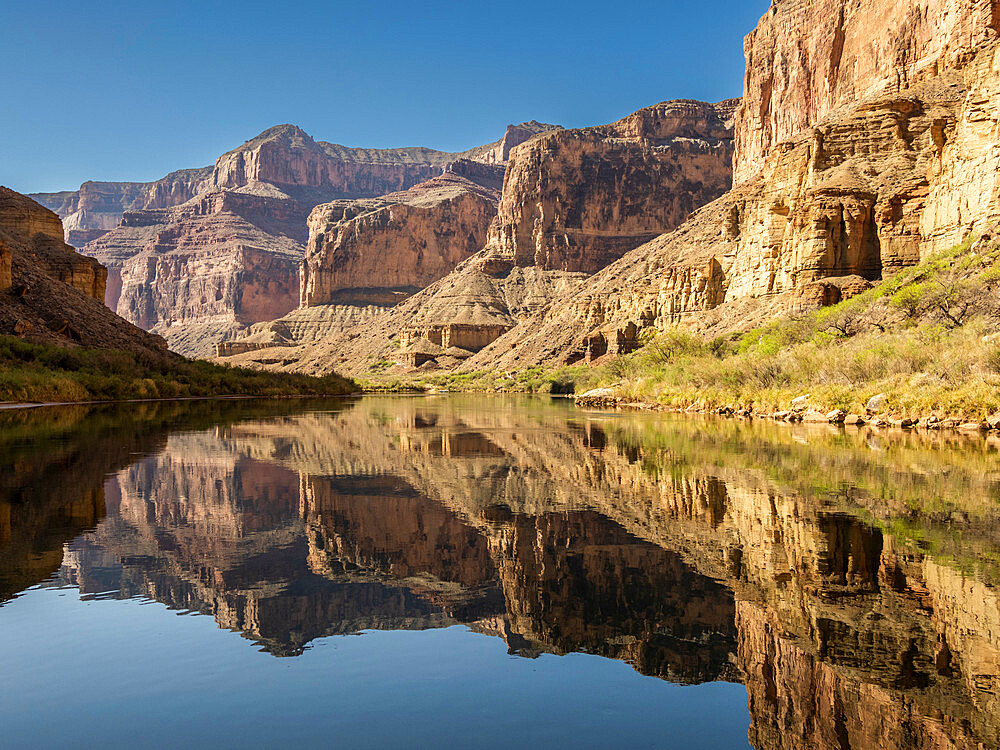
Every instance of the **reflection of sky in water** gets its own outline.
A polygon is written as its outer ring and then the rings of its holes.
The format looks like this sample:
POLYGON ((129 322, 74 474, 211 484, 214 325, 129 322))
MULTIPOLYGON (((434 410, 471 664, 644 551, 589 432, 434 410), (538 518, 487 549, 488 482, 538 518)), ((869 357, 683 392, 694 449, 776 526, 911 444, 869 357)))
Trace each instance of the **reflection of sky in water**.
POLYGON ((210 617, 180 616, 158 604, 143 604, 136 600, 81 602, 73 589, 34 589, 0 607, 0 719, 4 747, 48 747, 71 744, 107 747, 271 747, 303 744, 354 748, 459 747, 634 747, 745 748, 749 718, 744 687, 723 682, 683 687, 636 673, 628 664, 583 654, 527 659, 509 655, 502 639, 472 633, 462 626, 434 630, 373 632, 317 640, 301 656, 280 659, 256 650, 245 640, 217 628, 210 617))
POLYGON ((762 748, 998 747, 1000 716, 1000 554, 1000 464, 996 444, 948 436, 575 410, 564 401, 449 396, 442 398, 365 398, 302 414, 293 403, 161 405, 136 422, 114 407, 70 420, 44 440, 46 423, 0 432, 0 602, 0 681, 0 746, 257 746, 329 744, 351 747, 746 747, 748 734, 762 748))

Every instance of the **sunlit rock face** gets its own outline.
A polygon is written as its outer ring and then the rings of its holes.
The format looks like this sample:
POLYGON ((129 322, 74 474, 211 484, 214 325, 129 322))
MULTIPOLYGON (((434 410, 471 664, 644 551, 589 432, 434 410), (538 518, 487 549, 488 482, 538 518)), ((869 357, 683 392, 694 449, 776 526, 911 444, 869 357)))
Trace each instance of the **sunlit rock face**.
POLYGON ((513 150, 505 177, 497 224, 491 231, 488 254, 518 266, 534 266, 547 270, 594 272, 645 241, 680 224, 692 210, 720 196, 731 187, 732 115, 735 102, 712 104, 676 100, 642 109, 615 123, 600 127, 558 131, 539 136, 513 150))
POLYGON ((643 330, 684 326, 713 335, 754 326, 780 313, 844 300, 859 289, 994 225, 1000 217, 1000 142, 997 137, 1000 103, 995 3, 931 1, 908 5, 870 0, 853 3, 813 0, 805 2, 776 2, 747 40, 746 92, 735 117, 735 189, 696 212, 678 228, 640 246, 589 279, 555 305, 531 315, 461 366, 472 371, 487 366, 510 370, 547 362, 571 362, 629 350, 643 330), (815 294, 816 285, 827 281, 824 293, 815 294))
MULTIPOLYGON (((554 127, 534 122, 510 127, 502 140, 458 154, 423 148, 377 149, 350 148, 315 140, 292 124, 273 127, 218 158, 212 167, 175 172, 153 183, 85 183, 79 190, 35 196, 65 218, 66 238, 109 267, 106 303, 130 322, 164 336, 175 351, 190 356, 213 356, 216 344, 232 339, 249 326, 279 319, 297 308, 301 296, 306 305, 326 304, 335 291, 344 287, 403 289, 409 294, 443 275, 484 244, 486 229, 495 212, 496 195, 507 155, 516 144, 554 127), (372 214, 331 237, 333 217, 327 217, 301 286, 299 276, 309 230, 306 221, 313 206, 337 199, 356 205, 341 214, 372 214), (391 195, 430 180, 434 187, 404 198, 391 195)), ((343 328, 369 316, 370 310, 343 310, 331 328, 343 328)), ((310 325, 306 337, 330 332, 331 325, 310 325)), ((375 294, 374 306, 384 306, 387 300, 375 294)))
POLYGON ((0 293, 0 333, 42 343, 64 346, 81 345, 138 352, 159 361, 167 357, 163 340, 145 333, 113 314, 103 306, 108 271, 95 259, 80 254, 62 241, 62 227, 58 216, 30 198, 0 186, 0 293))
POLYGON ((31 264, 46 276, 69 285, 94 298, 103 299, 107 271, 97 262, 79 254, 63 243, 63 233, 61 221, 56 214, 27 197, 0 186, 0 230, 11 237, 3 243, 5 249, 0 251, 0 287, 11 287, 13 276, 12 271, 14 254, 12 244, 16 243, 23 247, 24 262, 31 264))
POLYGON ((745 41, 746 69, 743 100, 736 114, 735 178, 738 184, 757 174, 771 148, 802 133, 838 109, 864 99, 894 94, 920 81, 937 76, 942 70, 962 65, 985 43, 994 40, 999 25, 996 4, 990 0, 924 0, 906 5, 880 0, 813 0, 806 2, 776 0, 745 41))
MULTIPOLYGON (((404 191, 364 201, 338 201, 317 206, 309 216, 309 239, 301 274, 301 306, 306 307, 350 301, 398 302, 393 292, 413 292, 441 278, 485 244, 487 229, 496 212, 497 191, 451 171, 404 191), (390 297, 384 300, 378 298, 379 292, 390 297)), ((496 179, 495 172, 485 176, 496 179)))
POLYGON ((290 199, 228 191, 204 194, 177 207, 126 212, 120 226, 85 246, 83 251, 109 266, 110 277, 105 300, 109 307, 134 324, 165 336, 175 350, 190 355, 208 355, 221 336, 250 324, 278 317, 296 307, 298 296, 298 264, 302 256, 308 207, 290 199))

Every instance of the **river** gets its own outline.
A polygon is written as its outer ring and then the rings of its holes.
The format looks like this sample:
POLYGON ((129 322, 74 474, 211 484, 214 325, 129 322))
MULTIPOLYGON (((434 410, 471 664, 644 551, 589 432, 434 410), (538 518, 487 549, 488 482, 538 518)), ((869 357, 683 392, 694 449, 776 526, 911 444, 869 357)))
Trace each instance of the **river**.
POLYGON ((0 747, 202 747, 328 745, 347 748, 497 747, 854 748, 1000 748, 1000 455, 993 439, 575 409, 568 400, 443 394, 429 397, 374 396, 334 401, 218 401, 62 407, 0 411, 0 747))

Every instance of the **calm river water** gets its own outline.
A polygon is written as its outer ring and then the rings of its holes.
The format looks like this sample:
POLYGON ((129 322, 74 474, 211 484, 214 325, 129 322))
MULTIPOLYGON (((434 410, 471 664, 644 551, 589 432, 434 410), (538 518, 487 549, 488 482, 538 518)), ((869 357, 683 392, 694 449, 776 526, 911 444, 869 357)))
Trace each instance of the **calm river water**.
POLYGON ((575 410, 568 401, 444 395, 317 402, 196 402, 0 411, 0 748, 92 747, 593 748, 997 748, 1000 744, 1000 460, 997 442, 962 438, 575 410))

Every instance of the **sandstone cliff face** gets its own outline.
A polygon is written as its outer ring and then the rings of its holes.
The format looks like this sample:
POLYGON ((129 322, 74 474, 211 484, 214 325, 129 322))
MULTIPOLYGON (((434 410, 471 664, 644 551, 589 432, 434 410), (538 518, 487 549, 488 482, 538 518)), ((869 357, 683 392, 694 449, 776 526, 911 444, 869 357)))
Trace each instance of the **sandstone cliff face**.
POLYGON ((0 240, 0 292, 8 289, 12 284, 12 263, 13 253, 9 244, 5 240, 0 240))
POLYGON ((873 96, 881 97, 896 93, 945 70, 959 67, 984 44, 994 40, 1000 23, 1000 14, 995 0, 923 0, 905 5, 881 0, 776 0, 745 41, 746 67, 744 97, 736 115, 735 181, 739 184, 758 173, 772 147, 801 133, 837 110, 873 96))
POLYGON ((515 265, 593 273, 645 241, 681 223, 692 210, 720 196, 731 187, 731 119, 734 101, 715 105, 684 101, 664 103, 641 110, 618 122, 603 127, 560 131, 540 135, 514 151, 505 178, 497 225, 492 230, 488 251, 515 265))
POLYGON ((107 264, 110 274, 106 303, 123 317, 141 327, 164 335, 175 351, 194 356, 210 355, 218 338, 253 323, 279 317, 295 307, 298 297, 298 264, 303 251, 305 217, 309 208, 293 200, 229 191, 202 194, 179 207, 126 212, 119 227, 85 246, 84 251, 107 264))
POLYGON ((466 158, 489 165, 505 166, 509 160, 512 149, 540 133, 562 129, 557 126, 541 123, 534 120, 516 125, 508 125, 503 137, 497 142, 466 153, 466 158))
POLYGON ((94 259, 80 254, 64 243, 61 223, 55 214, 29 198, 0 186, 0 333, 16 335, 31 340, 62 345, 80 344, 146 352, 158 357, 165 356, 163 340, 144 333, 114 314, 103 305, 107 270, 94 259))
POLYGON ((467 367, 497 366, 514 368, 549 360, 568 361, 631 350, 644 327, 662 329, 679 324, 715 334, 741 328, 802 305, 834 302, 864 286, 864 280, 875 281, 994 224, 1000 217, 1000 143, 995 134, 1000 115, 1000 78, 995 41, 964 57, 961 69, 938 69, 936 75, 890 96, 874 98, 835 111, 803 133, 771 148, 758 175, 698 212, 680 228, 641 247, 587 281, 575 294, 511 331, 491 349, 466 362, 467 367))
POLYGON ((301 271, 301 306, 310 307, 358 296, 369 296, 379 289, 413 292, 441 278, 485 244, 487 229, 496 212, 496 194, 453 172, 432 179, 401 193, 394 193, 366 201, 339 201, 317 206, 308 217, 309 240, 301 271))
POLYGON ((7 272, 0 271, 0 288, 11 286, 14 253, 10 246, 12 241, 19 246, 21 258, 46 276, 75 288, 94 299, 103 299, 107 272, 101 265, 93 260, 79 254, 64 244, 62 226, 58 216, 30 199, 4 187, 0 187, 0 229, 14 239, 4 242, 6 252, 0 250, 0 267, 6 267, 7 272), (3 284, 4 277, 8 283, 3 284))

